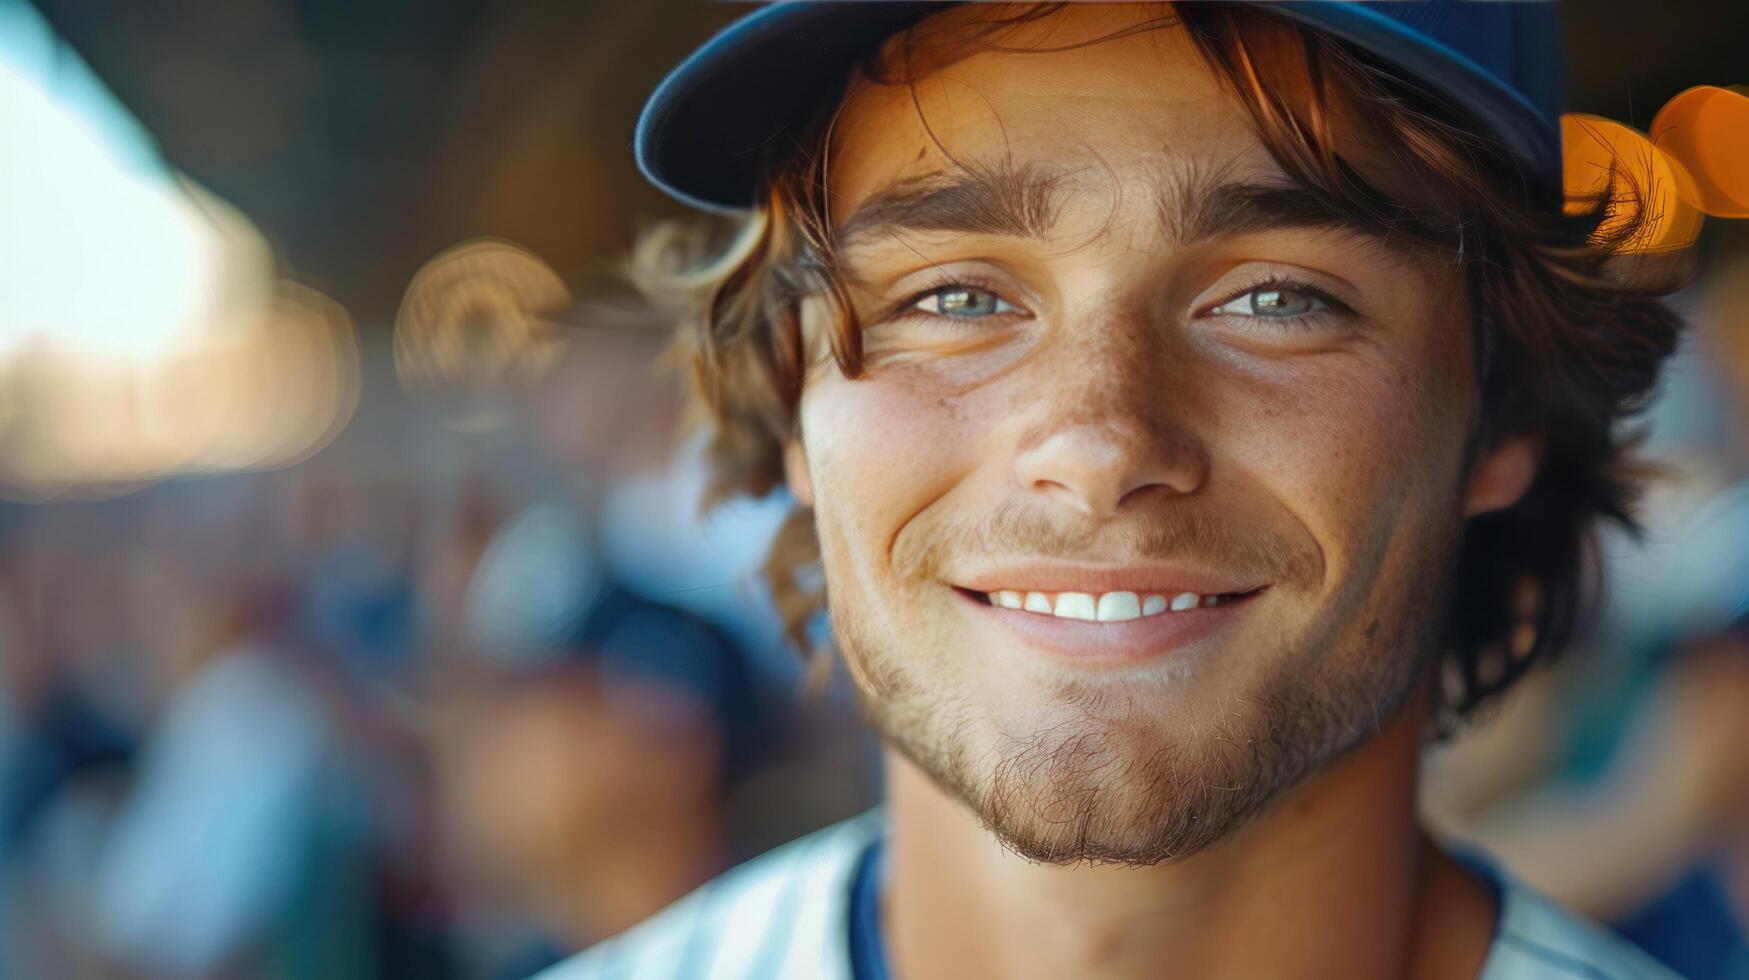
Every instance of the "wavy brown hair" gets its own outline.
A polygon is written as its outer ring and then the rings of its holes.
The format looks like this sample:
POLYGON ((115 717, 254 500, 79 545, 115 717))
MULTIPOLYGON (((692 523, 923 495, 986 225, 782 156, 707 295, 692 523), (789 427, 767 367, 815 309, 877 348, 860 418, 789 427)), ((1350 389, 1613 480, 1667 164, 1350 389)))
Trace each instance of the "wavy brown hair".
MULTIPOLYGON (((1441 659, 1439 722, 1443 731, 1568 645, 1595 590, 1593 537, 1604 521, 1629 527, 1639 476, 1621 423, 1643 406, 1678 339, 1680 320, 1659 299, 1678 284, 1676 275, 1648 275, 1670 265, 1624 267, 1651 232, 1646 195, 1630 169, 1617 170, 1597 198, 1563 204, 1465 114, 1381 59, 1263 9, 1203 3, 1157 7, 1136 29, 1182 23, 1207 65, 1239 99, 1269 152, 1289 176, 1358 228, 1409 246, 1438 250, 1459 266, 1467 284, 1480 397, 1470 448, 1471 459, 1506 436, 1532 434, 1543 448, 1541 471, 1517 505, 1467 522, 1441 659)), ((840 370, 852 378, 861 374, 860 331, 839 266, 825 200, 832 121, 840 100, 830 96, 785 152, 767 158, 757 206, 727 245, 716 249, 699 229, 659 227, 641 239, 630 263, 635 283, 683 322, 678 344, 691 364, 696 400, 712 430, 710 504, 738 494, 762 495, 783 482, 783 445, 795 434, 806 360, 798 307, 804 296, 825 296, 835 317, 827 338, 840 370)), ((799 507, 773 543, 766 578, 792 639, 807 651, 807 624, 825 605, 811 512, 799 507)), ((855 70, 882 83, 910 84, 940 66, 945 46, 910 33, 872 52, 855 70)), ((1054 10, 1053 4, 980 9, 959 53, 1001 46, 1006 32, 1054 10)))

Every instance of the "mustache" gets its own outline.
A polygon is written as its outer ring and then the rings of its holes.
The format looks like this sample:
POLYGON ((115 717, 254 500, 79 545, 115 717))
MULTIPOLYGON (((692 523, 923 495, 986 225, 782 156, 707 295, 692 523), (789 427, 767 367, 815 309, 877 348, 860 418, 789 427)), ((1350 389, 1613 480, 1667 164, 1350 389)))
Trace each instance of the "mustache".
POLYGON ((1096 519, 1080 515, 1042 512, 1034 507, 1008 501, 972 524, 907 526, 893 541, 893 566, 904 580, 945 579, 978 558, 1016 558, 1087 562, 1188 561, 1238 578, 1285 582, 1310 580, 1318 574, 1322 558, 1314 551, 1264 523, 1239 517, 1218 517, 1204 508, 1186 504, 1141 515, 1096 519))

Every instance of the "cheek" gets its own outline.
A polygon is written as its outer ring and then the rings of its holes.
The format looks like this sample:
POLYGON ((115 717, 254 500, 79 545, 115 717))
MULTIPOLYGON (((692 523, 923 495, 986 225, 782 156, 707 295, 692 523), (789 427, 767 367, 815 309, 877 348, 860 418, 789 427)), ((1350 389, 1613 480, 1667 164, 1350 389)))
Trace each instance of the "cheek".
POLYGON ((810 382, 801 405, 803 439, 815 492, 815 509, 828 565, 854 564, 867 573, 879 573, 896 533, 913 517, 949 491, 969 468, 976 454, 978 428, 965 406, 903 368, 856 380, 847 379, 833 370, 810 382))
POLYGON ((1355 353, 1249 372, 1230 371, 1216 387, 1214 418, 1220 420, 1223 454, 1251 479, 1257 481, 1313 537, 1323 555, 1327 580, 1338 581, 1384 546, 1405 521, 1443 520, 1457 497, 1463 433, 1462 388, 1372 354, 1355 353))

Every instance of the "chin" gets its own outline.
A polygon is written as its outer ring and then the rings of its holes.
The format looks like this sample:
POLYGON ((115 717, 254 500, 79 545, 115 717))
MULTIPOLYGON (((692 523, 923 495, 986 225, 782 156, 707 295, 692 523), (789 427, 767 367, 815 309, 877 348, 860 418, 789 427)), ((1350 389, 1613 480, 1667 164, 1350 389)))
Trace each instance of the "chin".
POLYGON ((975 678, 910 678, 885 699, 864 698, 864 713, 886 741, 968 809, 1005 848, 1030 861, 1062 865, 1150 866, 1189 858, 1227 840, 1268 809, 1281 794, 1372 734, 1401 707, 1416 679, 1410 671, 1383 678, 1363 671, 1321 669, 1315 681, 1299 681, 1302 671, 1195 672, 1189 681, 1093 673, 1035 664, 1030 669, 985 671, 975 678))
POLYGON ((1117 716, 1094 709, 1032 729, 1029 737, 1003 740, 1009 747, 1002 759, 964 798, 987 828, 1009 849, 1030 860, 1059 864, 1152 865, 1187 858, 1221 842, 1254 817, 1275 795, 1302 777, 1311 760, 1287 765, 1268 764, 1254 752, 1258 719, 1232 712, 1225 717, 1184 717, 1209 703, 1165 707, 1150 697, 1143 717, 1136 710, 1117 716))

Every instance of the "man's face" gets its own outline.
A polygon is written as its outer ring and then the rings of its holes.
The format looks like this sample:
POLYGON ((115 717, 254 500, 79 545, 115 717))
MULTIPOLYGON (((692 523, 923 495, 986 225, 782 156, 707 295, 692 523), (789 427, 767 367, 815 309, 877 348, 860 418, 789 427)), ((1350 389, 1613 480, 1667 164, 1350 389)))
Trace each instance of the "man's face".
MULTIPOLYGON (((1133 27, 1144 15, 1126 7, 1076 5, 909 85, 855 84, 837 121, 830 156, 830 202, 863 328, 866 375, 849 380, 829 360, 813 365, 804 390, 790 476, 800 499, 814 504, 835 633, 871 719, 886 739, 964 801, 1010 846, 1035 860, 1149 863, 1186 855, 1223 838, 1288 784, 1381 728, 1422 678, 1435 649, 1463 515, 1481 506, 1463 467, 1475 398, 1466 303, 1455 267, 1343 228, 1312 220, 1234 100, 1203 65, 1180 27, 1166 26, 1077 46, 1133 27)), ((932 33, 978 13, 975 4, 925 22, 932 33)), ((824 332, 822 305, 804 304, 804 329, 824 332)))

